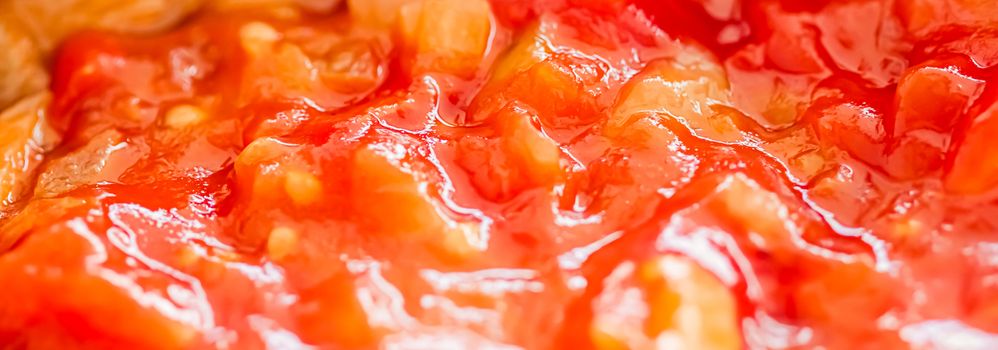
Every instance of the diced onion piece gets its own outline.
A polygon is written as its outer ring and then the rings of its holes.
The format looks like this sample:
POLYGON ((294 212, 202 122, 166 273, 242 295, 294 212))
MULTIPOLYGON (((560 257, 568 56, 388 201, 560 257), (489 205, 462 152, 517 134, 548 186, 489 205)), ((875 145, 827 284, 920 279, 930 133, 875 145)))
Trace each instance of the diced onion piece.
POLYGON ((207 119, 207 113, 199 107, 187 104, 182 104, 173 107, 168 110, 164 116, 164 122, 167 127, 174 129, 184 129, 198 124, 207 119))
POLYGON ((259 56, 268 52, 274 43, 281 39, 281 34, 271 26, 265 23, 256 21, 247 23, 241 27, 239 33, 240 42, 245 51, 252 56, 259 56))
POLYGON ((555 53, 522 71, 501 88, 506 90, 493 103, 505 104, 502 99, 516 100, 533 108, 544 123, 554 127, 573 125, 578 125, 582 122, 602 115, 596 101, 598 93, 594 92, 602 89, 607 78, 606 73, 608 66, 596 60, 576 54, 564 53, 555 53))
POLYGON ((636 277, 636 264, 632 261, 625 261, 615 268, 603 281, 603 287, 601 293, 592 301, 593 318, 588 331, 589 337, 596 349, 601 350, 614 350, 652 348, 652 336, 643 331, 644 325, 649 315, 649 305, 646 300, 646 292, 642 289, 636 277))
POLYGON ((526 70, 551 56, 551 51, 546 44, 549 39, 538 24, 520 34, 513 46, 502 54, 490 68, 490 75, 481 91, 476 97, 474 108, 478 110, 486 110, 493 107, 494 101, 490 97, 508 92, 509 83, 517 74, 526 70))
POLYGON ((314 175, 307 172, 292 170, 285 173, 284 189, 292 200, 295 205, 300 207, 304 207, 317 202, 321 199, 323 187, 321 181, 314 175))
POLYGON ((927 230, 926 224, 919 219, 911 217, 901 217, 893 223, 893 229, 890 231, 894 239, 901 240, 921 234, 927 230))
POLYGON ((450 219, 433 202, 428 192, 427 183, 418 179, 416 175, 391 155, 387 155, 368 147, 356 151, 353 163, 352 194, 354 209, 365 226, 373 230, 384 234, 428 240, 434 245, 439 244, 441 249, 449 256, 462 257, 482 249, 477 224, 450 219))
POLYGON ((493 17, 490 5, 487 0, 425 0, 406 4, 400 9, 399 28, 404 42, 415 55, 413 73, 439 72, 455 74, 464 77, 470 76, 477 72, 492 37, 493 17))
POLYGON ((375 43, 366 41, 345 41, 333 47, 319 60, 313 60, 323 81, 334 90, 344 93, 358 93, 375 88, 383 77, 385 61, 375 43))
POLYGON ((288 43, 280 44, 274 54, 274 68, 278 77, 280 77, 286 88, 299 91, 307 91, 316 87, 319 80, 318 72, 311 58, 303 52, 299 46, 288 43))
POLYGON ((189 247, 182 247, 177 251, 176 256, 176 262, 178 267, 184 268, 188 268, 193 266, 201 260, 201 256, 193 248, 189 247))
POLYGON ((555 182, 561 175, 560 162, 561 152, 556 142, 543 133, 535 124, 534 117, 526 110, 514 106, 512 111, 500 114, 504 127, 503 144, 506 151, 518 161, 532 182, 536 184, 549 184, 555 182))
POLYGON ((763 233, 783 230, 785 219, 789 211, 776 194, 764 189, 756 182, 740 173, 728 177, 719 187, 719 199, 716 203, 717 207, 733 219, 745 224, 747 230, 759 233, 763 233))
POLYGON ((649 302, 650 310, 646 331, 657 337, 656 344, 668 344, 664 348, 685 349, 711 349, 715 350, 740 349, 741 337, 738 325, 737 305, 732 292, 713 275, 688 258, 673 256, 664 256, 640 268, 640 277, 653 286, 658 281, 664 282, 660 289, 650 288, 649 302))
POLYGON ((261 163, 275 160, 291 151, 291 147, 281 142, 274 138, 268 137, 263 138, 259 138, 249 143, 236 158, 237 170, 241 167, 246 167, 255 166, 261 163))
POLYGON ((313 204, 321 194, 321 185, 302 178, 313 175, 298 171, 305 166, 293 158, 298 146, 283 143, 275 138, 266 137, 255 140, 246 147, 236 158, 234 167, 237 183, 243 194, 251 198, 248 202, 252 204, 267 207, 272 207, 276 201, 287 201, 299 206, 313 204), (297 171, 304 176, 294 175, 286 176, 297 171))
POLYGON ((420 183, 411 173, 402 169, 400 164, 369 148, 363 148, 355 153, 353 182, 355 209, 363 216, 372 220, 378 228, 396 234, 408 234, 426 231, 441 231, 444 223, 436 209, 427 197, 425 185, 420 183), (391 213, 392 220, 383 220, 386 213, 391 213))
POLYGON ((271 230, 267 240, 266 247, 267 254, 272 260, 279 261, 283 259, 293 252, 296 248, 299 240, 299 235, 298 231, 292 228, 280 226, 271 230))
POLYGON ((793 235, 799 233, 790 208, 776 193, 764 188, 758 183, 742 173, 725 176, 717 187, 717 191, 713 197, 707 201, 706 205, 712 211, 732 229, 742 235, 759 248, 772 254, 776 260, 789 258, 789 254, 797 249, 793 242, 793 235))
POLYGON ((667 255, 639 263, 628 261, 617 267, 604 281, 604 287, 601 293, 594 301, 594 318, 589 330, 590 339, 598 350, 607 350, 653 348, 666 349, 709 349, 716 350, 739 349, 742 339, 738 325, 737 304, 733 293, 712 274, 687 257, 667 255))
POLYGON ((690 47, 673 57, 650 63, 646 68, 625 85, 613 109, 605 131, 610 136, 619 135, 634 115, 652 113, 665 117, 672 117, 695 129, 713 128, 709 119, 714 116, 713 105, 729 103, 729 86, 724 70, 709 53, 690 47))
POLYGON ((527 69, 531 66, 540 62, 547 58, 551 55, 551 49, 547 47, 550 33, 544 33, 539 25, 536 25, 531 28, 520 35, 513 47, 505 52, 492 67, 492 75, 487 83, 494 85, 503 85, 517 73, 527 69))

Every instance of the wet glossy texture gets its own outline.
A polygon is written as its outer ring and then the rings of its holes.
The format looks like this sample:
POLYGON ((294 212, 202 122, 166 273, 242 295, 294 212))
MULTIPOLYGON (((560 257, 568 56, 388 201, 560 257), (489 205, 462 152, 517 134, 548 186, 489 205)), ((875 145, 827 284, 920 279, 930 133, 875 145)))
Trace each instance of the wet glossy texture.
MULTIPOLYGON (((0 343, 19 348, 270 349, 325 348, 640 349, 998 349, 998 101, 998 3, 979 0, 812 1, 734 0, 361 0, 236 6, 220 0, 163 33, 74 32, 51 56, 51 92, 28 90, 1 96, 0 162, 0 343)), ((40 42, 22 64, 37 65, 47 43, 40 42)))

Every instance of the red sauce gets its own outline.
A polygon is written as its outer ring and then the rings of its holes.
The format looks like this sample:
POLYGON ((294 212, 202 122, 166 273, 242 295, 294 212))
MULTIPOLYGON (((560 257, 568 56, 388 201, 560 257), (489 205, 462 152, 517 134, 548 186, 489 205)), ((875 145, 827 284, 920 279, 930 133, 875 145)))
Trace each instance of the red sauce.
POLYGON ((19 348, 384 348, 673 349, 992 349, 998 347, 998 145, 990 139, 998 133, 998 8, 990 1, 958 0, 838 1, 716 0, 621 1, 429 0, 388 12, 389 1, 356 2, 334 15, 204 12, 166 33, 135 36, 85 31, 65 40, 52 61, 52 98, 47 121, 62 141, 38 158, 28 194, 7 206, 0 217, 0 343, 19 348))

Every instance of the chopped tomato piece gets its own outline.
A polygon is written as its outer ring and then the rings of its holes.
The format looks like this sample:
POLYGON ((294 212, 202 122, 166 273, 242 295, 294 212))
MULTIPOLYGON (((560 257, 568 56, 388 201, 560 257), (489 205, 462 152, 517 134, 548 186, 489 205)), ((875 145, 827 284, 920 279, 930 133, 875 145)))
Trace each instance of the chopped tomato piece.
POLYGON ((894 129, 894 134, 899 135, 911 130, 926 129, 937 131, 947 131, 953 128, 958 122, 959 118, 980 93, 984 82, 961 74, 959 66, 951 65, 942 67, 924 66, 912 70, 904 76, 898 86, 897 99, 897 112, 894 129))
POLYGON ((975 194, 985 192, 998 186, 998 153, 990 144, 991 135, 998 131, 998 104, 994 104, 984 112, 974 118, 964 138, 952 156, 952 167, 946 176, 945 183, 947 189, 958 193, 975 194))

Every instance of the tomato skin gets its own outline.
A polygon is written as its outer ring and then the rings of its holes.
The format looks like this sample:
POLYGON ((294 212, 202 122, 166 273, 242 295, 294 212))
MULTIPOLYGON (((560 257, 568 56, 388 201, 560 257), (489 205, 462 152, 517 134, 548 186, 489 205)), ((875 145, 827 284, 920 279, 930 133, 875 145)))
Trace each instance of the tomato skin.
MULTIPOLYGON (((90 94, 98 92, 113 83, 113 78, 104 71, 104 65, 123 54, 115 41, 102 34, 90 32, 86 32, 74 36, 66 41, 56 52, 54 58, 54 69, 51 89, 55 97, 53 103, 54 115, 59 116, 71 115, 76 103, 90 94)), ((59 130, 65 130, 71 121, 63 119, 52 121, 59 130)))
POLYGON ((0 261, 0 275, 6 279, 19 281, 8 290, 9 299, 0 306, 0 329, 24 328, 25 332, 7 341, 22 341, 43 346, 139 347, 161 349, 181 348, 192 343, 196 332, 188 326, 169 319, 159 312, 141 304, 141 300, 132 300, 125 291, 115 286, 113 278, 121 261, 117 251, 107 256, 108 242, 92 235, 88 230, 101 230, 104 223, 94 224, 89 228, 83 219, 92 208, 79 198, 48 202, 49 208, 37 207, 38 211, 29 210, 26 215, 37 215, 36 220, 46 220, 47 225, 35 224, 33 229, 15 251, 5 254, 0 261), (88 269, 105 270, 105 274, 91 274, 88 269), (63 335, 39 342, 52 334, 63 335))
POLYGON ((948 65, 943 62, 924 63, 921 67, 911 68, 899 84, 896 100, 898 105, 895 119, 894 134, 899 135, 911 130, 926 129, 942 132, 950 131, 956 125, 960 124, 960 117, 980 93, 983 87, 983 82, 961 73, 959 64, 948 65))
POLYGON ((872 107, 843 101, 835 102, 820 111, 818 135, 822 138, 842 147, 854 157, 870 164, 879 165, 883 162, 885 151, 885 145, 887 138, 886 129, 883 123, 883 114, 872 107))

